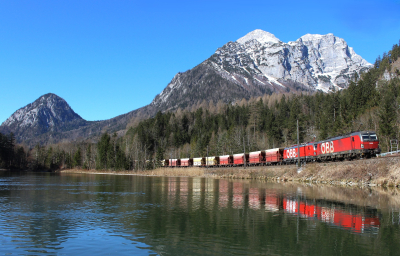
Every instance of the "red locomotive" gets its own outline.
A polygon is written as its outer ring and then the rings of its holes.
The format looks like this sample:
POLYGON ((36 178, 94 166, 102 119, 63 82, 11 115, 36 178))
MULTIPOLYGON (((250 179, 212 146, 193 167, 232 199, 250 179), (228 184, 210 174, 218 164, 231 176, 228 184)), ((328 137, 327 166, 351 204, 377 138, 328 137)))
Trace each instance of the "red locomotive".
POLYGON ((317 154, 321 160, 342 159, 352 159, 358 157, 370 157, 376 154, 380 154, 379 142, 375 132, 356 132, 345 136, 337 137, 323 141, 318 143, 317 150, 317 154))
POLYGON ((367 157, 367 158, 380 153, 379 142, 375 132, 365 131, 361 132, 356 132, 346 135, 332 138, 318 142, 303 144, 299 146, 295 145, 287 148, 285 148, 283 155, 285 163, 292 163, 298 161, 298 147, 300 152, 300 161, 303 162, 314 161, 343 160, 345 159, 350 160, 359 157, 367 157))

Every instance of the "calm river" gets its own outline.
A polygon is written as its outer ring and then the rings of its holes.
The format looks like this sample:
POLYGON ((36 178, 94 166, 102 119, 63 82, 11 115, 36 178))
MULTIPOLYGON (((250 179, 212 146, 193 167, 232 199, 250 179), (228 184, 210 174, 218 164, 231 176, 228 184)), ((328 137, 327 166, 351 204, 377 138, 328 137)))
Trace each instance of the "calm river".
POLYGON ((191 255, 400 255, 400 242, 399 221, 400 197, 398 190, 345 188, 324 186, 283 184, 245 181, 234 181, 199 178, 184 178, 62 174, 12 174, 0 171, 0 253, 11 255, 191 255))

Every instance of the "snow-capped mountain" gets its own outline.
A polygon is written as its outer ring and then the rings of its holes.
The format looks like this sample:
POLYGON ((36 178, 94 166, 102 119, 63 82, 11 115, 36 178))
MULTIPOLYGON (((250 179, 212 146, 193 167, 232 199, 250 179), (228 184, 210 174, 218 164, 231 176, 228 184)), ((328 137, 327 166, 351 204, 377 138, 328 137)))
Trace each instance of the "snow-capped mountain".
POLYGON ((42 96, 32 103, 16 111, 5 121, 4 121, 0 127, 0 131, 4 133, 12 132, 15 134, 17 141, 22 141, 30 138, 33 136, 37 136, 47 132, 52 132, 63 131, 85 125, 87 122, 74 112, 65 100, 54 94, 50 93, 42 96))
POLYGON ((229 101, 239 98, 261 95, 265 93, 278 92, 284 92, 296 90, 306 90, 310 91, 319 90, 326 92, 347 88, 351 79, 355 74, 368 70, 372 65, 356 54, 352 48, 348 46, 345 40, 330 34, 325 35, 309 34, 303 36, 295 41, 285 43, 281 41, 272 34, 261 30, 255 30, 234 42, 229 42, 220 48, 208 59, 191 70, 177 74, 164 90, 153 100, 152 105, 169 109, 187 105, 191 102, 200 100, 229 101))

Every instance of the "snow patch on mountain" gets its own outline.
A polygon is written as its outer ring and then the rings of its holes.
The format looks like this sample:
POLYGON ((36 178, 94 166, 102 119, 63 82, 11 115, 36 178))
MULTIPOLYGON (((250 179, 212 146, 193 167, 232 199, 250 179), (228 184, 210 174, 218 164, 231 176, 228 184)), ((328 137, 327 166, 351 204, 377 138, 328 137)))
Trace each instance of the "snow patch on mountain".
POLYGON ((255 30, 247 34, 243 37, 237 40, 238 43, 244 44, 249 41, 253 40, 257 40, 259 43, 264 44, 269 44, 280 43, 281 41, 272 34, 268 32, 258 29, 255 30))
POLYGON ((249 68, 254 69, 254 73, 262 72, 269 80, 277 84, 275 81, 279 79, 295 81, 304 84, 310 88, 327 92, 346 88, 354 74, 364 71, 373 66, 356 54, 352 47, 348 46, 344 39, 335 36, 331 33, 326 35, 314 34, 307 34, 294 41, 287 43, 282 42, 272 34, 261 30, 256 30, 249 33, 235 42, 241 45, 231 45, 218 49, 216 53, 218 55, 217 60, 228 62, 232 64, 243 63, 243 60, 248 63, 253 63, 256 65, 248 65, 249 68), (235 63, 230 60, 235 59, 235 63))

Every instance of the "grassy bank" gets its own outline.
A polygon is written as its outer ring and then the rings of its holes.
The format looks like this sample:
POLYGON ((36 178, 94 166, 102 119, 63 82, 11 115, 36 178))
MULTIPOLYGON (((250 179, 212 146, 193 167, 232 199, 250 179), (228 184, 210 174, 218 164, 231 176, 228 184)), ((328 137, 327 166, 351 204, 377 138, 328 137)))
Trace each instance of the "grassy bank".
POLYGON ((86 170, 63 170, 62 173, 87 173, 106 174, 129 175, 169 176, 205 177, 239 179, 251 179, 277 181, 312 182, 312 183, 335 184, 382 186, 400 186, 400 157, 389 157, 385 158, 378 158, 350 161, 322 163, 312 163, 302 167, 300 170, 295 166, 291 165, 283 166, 268 166, 224 168, 199 168, 195 167, 183 168, 160 168, 155 170, 137 171, 108 171, 86 170))
POLYGON ((400 186, 400 157, 389 157, 387 158, 379 158, 351 161, 323 163, 314 163, 308 164, 299 169, 295 166, 256 167, 232 169, 212 169, 207 172, 220 177, 250 179, 262 179, 280 181, 292 181, 320 183, 362 185, 395 186, 400 186))

